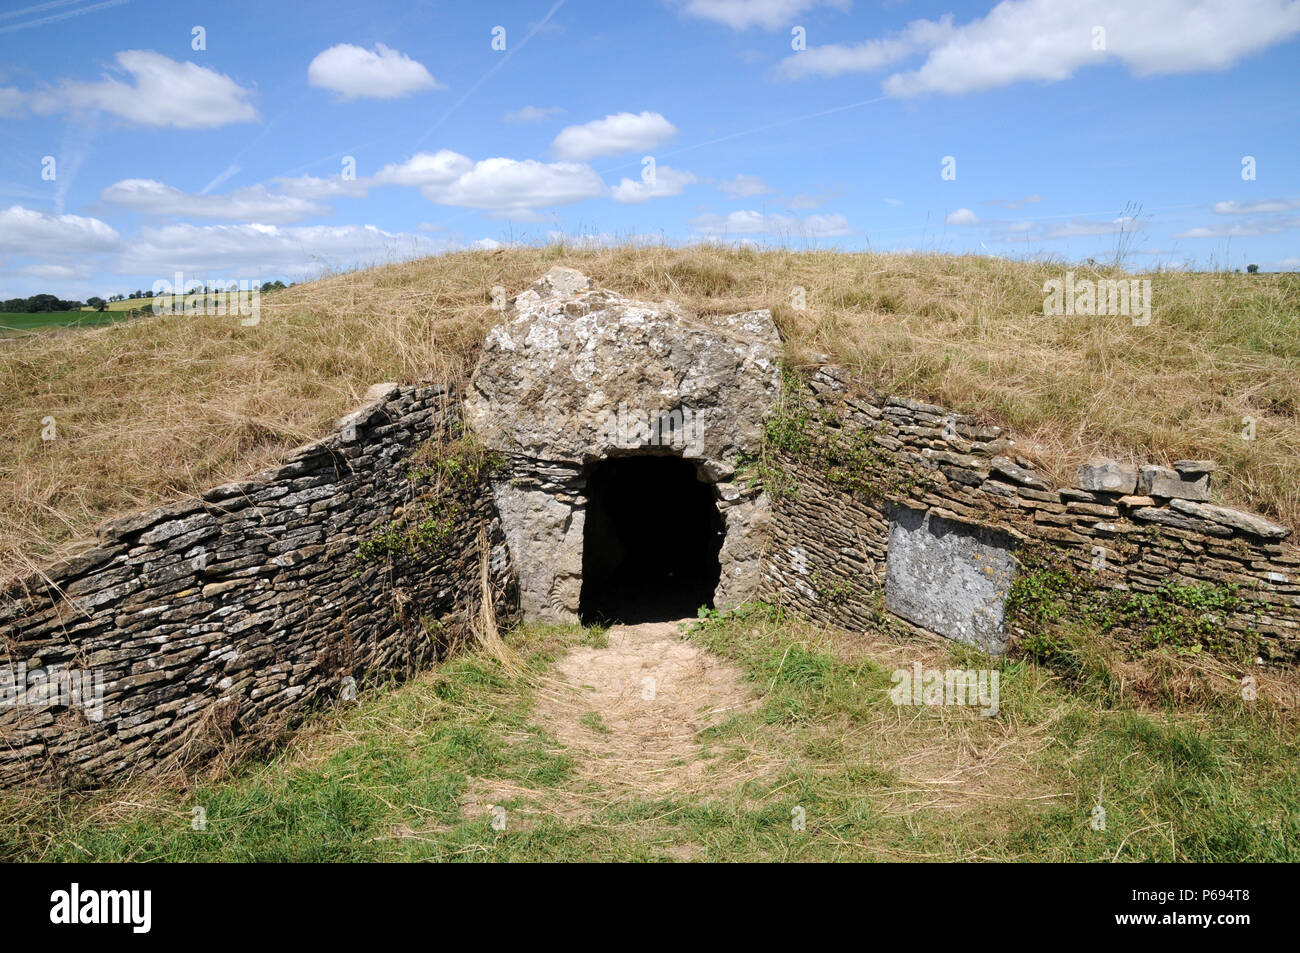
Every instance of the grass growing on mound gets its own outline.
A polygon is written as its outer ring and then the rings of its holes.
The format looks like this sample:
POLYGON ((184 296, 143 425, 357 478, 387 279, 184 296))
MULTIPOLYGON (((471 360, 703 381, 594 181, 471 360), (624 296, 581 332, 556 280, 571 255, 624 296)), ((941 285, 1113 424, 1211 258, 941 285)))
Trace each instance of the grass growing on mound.
MULTIPOLYGON (((1139 461, 1211 457, 1223 464, 1221 499, 1296 525, 1300 515, 1300 275, 1151 274, 1153 305, 1151 326, 1134 328, 1129 317, 1043 317, 1043 283, 1064 277, 1066 265, 951 255, 886 255, 653 246, 588 249, 548 246, 453 254, 325 277, 263 297, 261 324, 243 328, 235 317, 157 316, 114 325, 5 341, 0 347, 0 396, 6 408, 0 433, 0 572, 14 572, 89 534, 103 519, 255 472, 302 442, 320 435, 379 380, 461 382, 471 370, 486 330, 501 317, 491 308, 493 286, 515 295, 555 264, 573 266, 621 294, 657 300, 671 298, 706 313, 771 307, 795 365, 826 354, 888 391, 931 401, 1017 429, 1022 451, 1069 481, 1074 463, 1096 451, 1139 461), (42 418, 56 418, 58 439, 41 441, 42 418), (1241 440, 1245 417, 1255 420, 1256 440, 1241 440), (804 288, 806 308, 792 307, 794 288, 804 288)), ((1073 265, 1077 278, 1111 274, 1073 265)))
MULTIPOLYGON (((508 638, 524 667, 513 679, 493 659, 469 652, 386 694, 367 693, 355 709, 321 714, 275 760, 246 764, 225 780, 126 786, 88 795, 0 793, 0 858, 32 860, 818 860, 921 859, 1296 861, 1300 832, 1300 750, 1293 721, 1267 705, 1137 710, 1091 692, 1066 690, 1052 673, 1024 660, 993 662, 950 643, 910 642, 884 636, 828 633, 784 621, 772 607, 752 607, 700 620, 688 639, 738 670, 754 700, 696 735, 694 783, 641 792, 625 784, 618 761, 593 767, 538 725, 538 694, 553 683, 556 659, 573 647, 604 648, 606 634, 577 628, 532 627, 508 638), (1000 678, 999 714, 986 719, 970 708, 894 706, 889 697, 892 672, 916 661, 929 668, 997 666, 1000 678), (207 831, 191 830, 194 807, 206 809, 207 831), (506 809, 505 830, 493 828, 493 806, 506 809), (1098 803, 1106 809, 1104 830, 1091 825, 1098 803)), ((600 743, 610 731, 598 714, 575 708, 583 731, 600 743)), ((674 766, 686 779, 693 761, 674 766)))

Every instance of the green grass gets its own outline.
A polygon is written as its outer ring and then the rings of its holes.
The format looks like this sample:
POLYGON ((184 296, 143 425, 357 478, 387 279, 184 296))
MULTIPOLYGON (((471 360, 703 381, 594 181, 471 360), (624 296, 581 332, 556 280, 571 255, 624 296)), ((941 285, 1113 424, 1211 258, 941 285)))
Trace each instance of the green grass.
MULTIPOLYGON (((438 860, 766 860, 977 859, 1093 861, 1294 861, 1300 858, 1300 786, 1294 725, 1263 705, 1140 711, 1118 706, 1106 694, 1065 688, 1052 672, 1023 659, 991 663, 970 650, 877 639, 860 651, 846 651, 844 637, 790 624, 764 606, 703 619, 689 637, 740 668, 757 698, 755 705, 698 734, 698 758, 707 763, 704 786, 652 796, 601 785, 534 720, 535 689, 564 649, 593 641, 593 633, 576 627, 529 628, 508 639, 524 661, 524 674, 512 679, 491 659, 468 653, 403 686, 368 693, 350 710, 318 713, 292 744, 270 760, 246 762, 221 781, 123 786, 92 794, 8 792, 0 796, 0 860, 309 861, 438 860), (999 667, 1001 695, 999 716, 984 719, 970 709, 895 707, 889 699, 890 672, 914 658, 930 666, 999 667), (499 791, 507 826, 497 831, 485 803, 465 811, 485 784, 499 791), (190 829, 195 807, 206 810, 206 831, 190 829), (1098 802, 1106 809, 1104 831, 1089 824, 1098 802)), ((611 731, 597 712, 578 719, 593 738, 611 731)))
POLYGON ((74 311, 33 313, 0 313, 0 333, 15 331, 40 330, 52 328, 77 327, 95 327, 107 325, 124 319, 126 315, 107 312, 101 313, 83 310, 74 311))

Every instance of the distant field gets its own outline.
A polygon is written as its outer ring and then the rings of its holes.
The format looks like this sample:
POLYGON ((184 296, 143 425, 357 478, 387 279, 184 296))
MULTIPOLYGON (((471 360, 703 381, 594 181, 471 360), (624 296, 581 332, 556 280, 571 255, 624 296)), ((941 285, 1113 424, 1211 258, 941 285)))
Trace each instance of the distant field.
MULTIPOLYGON (((138 298, 106 303, 106 311, 126 311, 136 308, 142 308, 153 303, 155 299, 151 298, 138 298)), ((191 302, 197 299, 202 299, 205 295, 196 293, 186 297, 187 306, 191 302)), ((213 300, 229 296, 228 292, 221 292, 207 296, 213 300)), ((95 310, 87 306, 82 309, 83 313, 95 310)))
POLYGON ((124 315, 108 313, 99 314, 92 311, 82 310, 76 311, 33 313, 0 313, 0 332, 35 330, 59 327, 90 327, 107 325, 124 319, 124 315))
MULTIPOLYGON (((108 302, 106 305, 106 311, 125 311, 135 308, 141 308, 145 305, 151 303, 151 299, 131 299, 122 301, 108 302)), ((80 309, 84 312, 92 312, 96 309, 87 306, 80 309)))

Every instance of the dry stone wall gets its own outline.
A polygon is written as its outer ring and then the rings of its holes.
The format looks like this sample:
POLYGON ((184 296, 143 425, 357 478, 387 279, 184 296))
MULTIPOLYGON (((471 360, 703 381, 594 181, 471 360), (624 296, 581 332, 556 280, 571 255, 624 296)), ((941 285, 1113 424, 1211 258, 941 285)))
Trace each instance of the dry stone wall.
POLYGON ((1147 626, 1143 611, 1161 615, 1157 600, 1172 600, 1171 617, 1199 613, 1189 633, 1213 648, 1284 664, 1300 663, 1300 551, 1287 542, 1290 530, 1261 517, 1209 503, 1212 462, 1180 460, 1173 468, 1129 466, 1098 459, 1079 469, 1078 487, 1054 487, 1018 451, 1008 432, 932 405, 880 395, 835 367, 822 367, 789 390, 780 418, 772 426, 764 478, 773 487, 772 536, 764 557, 762 595, 815 620, 854 629, 870 625, 886 611, 933 631, 998 653, 1010 637, 1030 635, 1015 593, 1050 584, 1052 595, 1080 613, 1097 599, 1114 593, 1107 617, 1119 639, 1172 629, 1147 626))
POLYGON ((480 597, 480 533, 491 548, 490 577, 500 613, 509 615, 512 595, 509 559, 488 495, 475 485, 456 485, 438 501, 437 516, 413 527, 402 522, 421 497, 410 472, 420 464, 422 448, 452 440, 459 425, 459 398, 438 388, 378 385, 363 408, 341 420, 335 434, 297 450, 284 465, 243 482, 219 486, 193 499, 105 524, 96 548, 47 572, 11 585, 0 600, 0 786, 41 778, 72 783, 93 783, 195 759, 237 735, 270 736, 315 706, 344 702, 369 680, 405 676, 436 659, 462 632, 480 597), (390 545, 393 539, 430 545, 390 545))

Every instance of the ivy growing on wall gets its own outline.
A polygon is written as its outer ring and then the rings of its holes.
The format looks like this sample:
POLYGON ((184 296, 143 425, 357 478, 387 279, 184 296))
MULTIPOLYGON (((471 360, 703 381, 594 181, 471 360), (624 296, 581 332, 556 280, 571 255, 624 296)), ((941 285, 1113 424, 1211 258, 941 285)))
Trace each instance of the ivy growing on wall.
POLYGON ((1101 587, 1046 546, 1033 545, 1017 553, 1022 567, 1011 587, 1005 611, 1031 633, 1021 644, 1026 652, 1048 663, 1063 652, 1060 630, 1064 624, 1083 624, 1101 634, 1130 633, 1137 649, 1170 648, 1180 654, 1195 654, 1204 649, 1245 659, 1252 658, 1258 650, 1258 633, 1245 635, 1225 630, 1224 622, 1229 616, 1250 612, 1250 603, 1239 595, 1239 586, 1165 581, 1153 592, 1136 592, 1101 587))
POLYGON ((738 478, 760 485, 775 501, 795 497, 798 483, 790 464, 798 464, 823 473, 831 484, 874 501, 907 495, 916 489, 928 486, 934 478, 918 468, 900 463, 892 453, 876 444, 876 437, 886 432, 886 424, 880 423, 871 428, 845 427, 845 420, 837 408, 810 400, 804 379, 796 368, 783 367, 781 393, 774 409, 765 422, 762 453, 743 459, 738 478))

